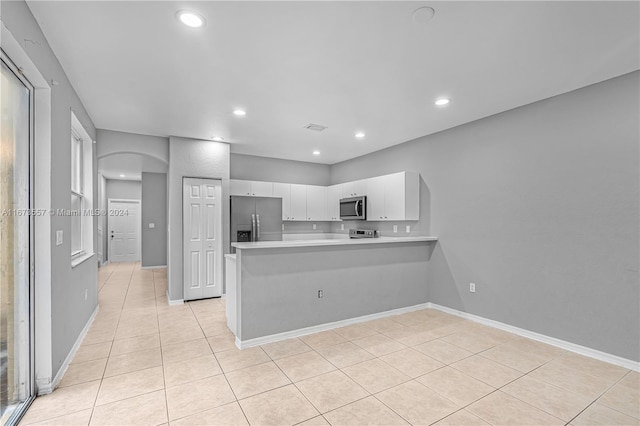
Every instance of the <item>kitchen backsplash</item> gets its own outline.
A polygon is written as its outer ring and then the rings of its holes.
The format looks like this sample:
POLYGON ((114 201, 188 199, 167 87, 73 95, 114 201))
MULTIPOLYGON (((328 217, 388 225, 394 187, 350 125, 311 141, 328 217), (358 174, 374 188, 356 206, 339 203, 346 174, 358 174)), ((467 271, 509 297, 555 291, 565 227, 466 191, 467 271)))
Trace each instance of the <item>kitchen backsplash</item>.
POLYGON ((282 224, 284 225, 283 234, 316 233, 328 233, 332 232, 331 227, 331 222, 321 221, 289 222, 286 221, 282 224), (316 225, 316 229, 314 231, 313 227, 314 223, 316 225))

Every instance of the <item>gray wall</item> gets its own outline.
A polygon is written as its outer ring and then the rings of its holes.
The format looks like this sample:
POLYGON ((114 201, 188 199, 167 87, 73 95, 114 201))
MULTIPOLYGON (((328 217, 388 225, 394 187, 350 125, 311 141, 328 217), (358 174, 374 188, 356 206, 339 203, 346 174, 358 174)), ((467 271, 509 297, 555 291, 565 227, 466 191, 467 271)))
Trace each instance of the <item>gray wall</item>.
POLYGON ((140 200, 141 196, 142 186, 140 181, 124 180, 107 179, 106 186, 106 191, 107 199, 135 199, 140 200))
POLYGON ((440 239, 431 259, 429 301, 637 361, 639 354, 640 329, 638 272, 639 254, 639 71, 623 76, 336 165, 332 166, 332 182, 337 183, 369 176, 374 169, 377 175, 405 170, 419 171, 430 196, 430 211, 422 209, 420 222, 431 223, 422 227, 440 239), (476 282, 477 293, 468 292, 470 282, 476 282))
POLYGON ((237 250, 237 283, 241 283, 236 292, 241 295, 237 300, 241 319, 238 323, 240 340, 246 340, 303 328, 420 304, 428 302, 428 284, 427 280, 429 261, 434 243, 410 243, 354 245, 237 250), (318 290, 324 290, 323 298, 317 298, 318 290))
POLYGON ((141 205, 142 229, 141 243, 142 267, 162 266, 166 266, 167 252, 167 175, 162 173, 148 173, 142 172, 142 201, 141 205), (149 223, 155 223, 155 228, 149 229, 149 223))
POLYGON ((170 300, 183 300, 183 251, 182 228, 182 193, 183 177, 222 179, 223 210, 223 247, 227 250, 229 246, 229 157, 229 145, 223 143, 174 137, 170 137, 170 144, 168 184, 168 248, 167 259, 168 291, 170 300))
MULTIPOLYGON (((92 139, 96 139, 96 130, 64 71, 47 42, 31 12, 24 1, 2 2, 2 21, 20 44, 46 80, 57 80, 58 84, 51 89, 51 179, 50 183, 51 205, 52 209, 70 209, 71 165, 71 115, 70 110, 74 112, 92 139)), ((36 244, 51 244, 51 307, 52 377, 56 375, 59 369, 97 305, 97 255, 71 269, 71 249, 70 244, 71 220, 70 216, 51 216, 51 235, 35 237, 36 244), (54 238, 56 230, 62 230, 64 234, 64 243, 56 247, 54 238), (85 290, 89 292, 85 301, 85 290)), ((93 180, 94 207, 97 208, 97 179, 93 180)), ((97 221, 94 221, 94 252, 97 252, 97 221)), ((97 171, 97 162, 94 151, 93 169, 97 171)))
POLYGON ((231 179, 252 180, 289 183, 316 185, 329 185, 331 178, 329 165, 313 163, 237 154, 231 154, 231 179))

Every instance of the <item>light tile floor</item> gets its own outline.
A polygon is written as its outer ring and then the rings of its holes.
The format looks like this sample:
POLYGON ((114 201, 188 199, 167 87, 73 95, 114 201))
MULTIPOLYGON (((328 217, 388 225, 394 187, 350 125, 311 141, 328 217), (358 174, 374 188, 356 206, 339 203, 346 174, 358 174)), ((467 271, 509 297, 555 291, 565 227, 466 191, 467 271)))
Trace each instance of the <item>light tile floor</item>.
POLYGON ((226 327, 224 299, 211 299, 170 307, 166 299, 166 270, 142 270, 137 262, 105 266, 99 272, 99 295, 100 311, 55 393, 36 399, 21 424, 86 425, 187 424, 236 425, 256 424, 271 425, 303 424, 310 425, 420 424, 456 425, 640 425, 640 374, 433 310, 422 310, 240 351, 235 348, 233 336, 226 327))

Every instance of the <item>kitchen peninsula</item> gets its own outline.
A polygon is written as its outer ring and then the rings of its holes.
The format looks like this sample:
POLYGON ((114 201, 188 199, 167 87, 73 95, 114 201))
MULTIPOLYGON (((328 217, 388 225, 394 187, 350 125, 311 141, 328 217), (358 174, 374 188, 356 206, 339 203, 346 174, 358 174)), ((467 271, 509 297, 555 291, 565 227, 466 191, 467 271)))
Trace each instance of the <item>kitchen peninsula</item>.
POLYGON ((229 326, 236 336, 236 346, 244 348, 342 326, 361 321, 412 310, 427 302, 428 263, 437 238, 428 236, 386 237, 363 239, 347 239, 343 235, 329 234, 329 238, 321 239, 234 243, 236 255, 227 255, 227 317, 229 326))

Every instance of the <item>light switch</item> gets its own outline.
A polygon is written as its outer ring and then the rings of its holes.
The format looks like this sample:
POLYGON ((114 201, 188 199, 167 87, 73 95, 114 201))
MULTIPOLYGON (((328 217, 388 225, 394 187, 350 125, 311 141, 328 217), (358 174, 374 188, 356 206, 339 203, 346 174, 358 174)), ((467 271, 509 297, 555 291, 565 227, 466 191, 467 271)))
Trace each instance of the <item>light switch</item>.
POLYGON ((149 223, 148 225, 149 229, 154 229, 155 227, 155 223, 149 223))
POLYGON ((410 225, 406 225, 406 233, 410 233, 411 232, 411 228, 410 225))
POLYGON ((57 230, 56 233, 56 245, 58 246, 63 244, 63 230, 57 230))

